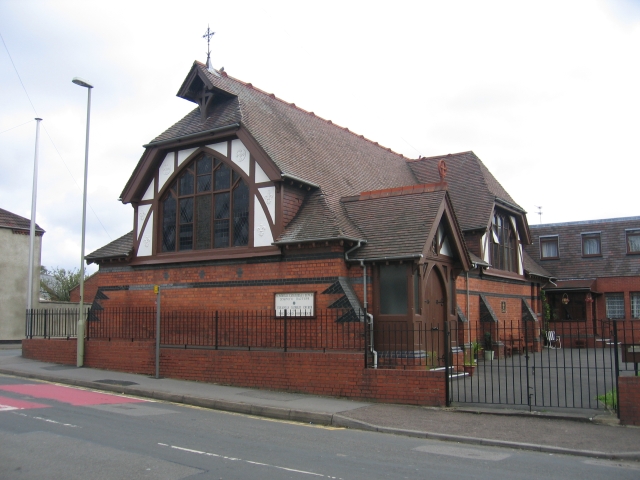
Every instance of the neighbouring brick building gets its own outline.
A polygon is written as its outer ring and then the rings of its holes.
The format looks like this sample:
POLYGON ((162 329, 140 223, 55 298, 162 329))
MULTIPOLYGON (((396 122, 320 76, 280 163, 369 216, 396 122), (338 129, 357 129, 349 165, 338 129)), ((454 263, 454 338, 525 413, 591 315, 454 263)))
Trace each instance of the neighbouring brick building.
POLYGON ((549 328, 559 333, 570 330, 580 332, 580 336, 564 335, 563 341, 567 347, 600 341, 611 341, 610 323, 601 321, 609 319, 620 320, 640 320, 640 216, 608 219, 537 225, 531 227, 533 242, 525 248, 528 253, 557 279, 545 287, 546 300, 549 306, 549 328))

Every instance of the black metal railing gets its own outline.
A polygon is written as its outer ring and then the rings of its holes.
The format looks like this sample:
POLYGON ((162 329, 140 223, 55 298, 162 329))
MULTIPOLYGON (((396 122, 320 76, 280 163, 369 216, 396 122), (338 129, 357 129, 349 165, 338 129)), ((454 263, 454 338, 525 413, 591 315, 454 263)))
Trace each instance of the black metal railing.
MULTIPOLYGON (((351 309, 326 309, 313 312, 299 311, 294 314, 286 313, 279 314, 273 310, 255 311, 160 311, 160 342, 163 347, 227 348, 302 350, 347 350, 364 351, 365 344, 364 331, 364 312, 351 309)), ((120 308, 90 309, 87 313, 85 333, 87 339, 106 339, 151 340, 156 338, 157 312, 155 308, 120 308)), ((75 338, 77 334, 78 309, 60 310, 27 310, 25 334, 27 338, 75 338)))
POLYGON ((77 334, 77 330, 78 316, 79 312, 78 308, 68 308, 64 309, 30 309, 26 310, 25 338, 75 338, 77 334))
POLYGON ((393 322, 376 321, 372 326, 367 323, 365 335, 367 342, 366 366, 371 367, 397 369, 409 368, 444 369, 447 361, 446 355, 447 349, 445 338, 445 324, 432 323, 422 323, 411 324, 404 322, 393 322), (370 342, 373 336, 373 343, 370 342))
POLYGON ((497 324, 493 322, 482 322, 470 327, 468 323, 451 323, 450 345, 459 352, 452 355, 450 375, 450 401, 462 403, 484 403, 518 405, 532 407, 559 407, 596 409, 617 409, 617 379, 619 375, 631 375, 637 371, 640 360, 640 320, 604 321, 592 322, 551 322, 545 325, 534 322, 497 324))
POLYGON ((161 314, 161 334, 160 341, 162 346, 205 347, 216 349, 228 348, 303 350, 364 350, 364 311, 331 309, 314 312, 313 317, 306 316, 304 311, 294 315, 286 314, 278 315, 273 311, 237 311, 167 312, 161 314))

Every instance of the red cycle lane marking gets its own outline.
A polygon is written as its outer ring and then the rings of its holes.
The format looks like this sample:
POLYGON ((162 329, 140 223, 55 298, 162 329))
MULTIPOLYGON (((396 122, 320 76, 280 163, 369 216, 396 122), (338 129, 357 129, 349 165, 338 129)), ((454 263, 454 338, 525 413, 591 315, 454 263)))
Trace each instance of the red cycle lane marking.
POLYGON ((56 385, 42 384, 22 384, 18 385, 4 385, 0 386, 0 390, 22 394, 37 398, 50 399, 76 406, 82 406, 108 404, 139 403, 145 402, 145 400, 134 399, 113 395, 94 392, 56 385))
POLYGON ((0 412, 5 411, 24 409, 47 408, 51 406, 22 400, 0 396, 0 412))

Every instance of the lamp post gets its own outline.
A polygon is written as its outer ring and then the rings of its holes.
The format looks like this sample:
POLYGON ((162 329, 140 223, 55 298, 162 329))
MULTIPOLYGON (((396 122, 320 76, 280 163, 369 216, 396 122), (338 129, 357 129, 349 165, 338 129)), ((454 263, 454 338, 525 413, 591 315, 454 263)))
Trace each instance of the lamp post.
POLYGON ((93 85, 78 77, 76 77, 71 81, 75 84, 87 88, 88 95, 87 106, 86 136, 85 147, 84 181, 83 196, 82 230, 81 251, 80 281, 79 290, 80 299, 79 300, 79 312, 77 330, 77 367, 82 367, 84 359, 84 345, 85 327, 84 300, 85 242, 87 190, 88 161, 90 120, 91 92, 93 85))

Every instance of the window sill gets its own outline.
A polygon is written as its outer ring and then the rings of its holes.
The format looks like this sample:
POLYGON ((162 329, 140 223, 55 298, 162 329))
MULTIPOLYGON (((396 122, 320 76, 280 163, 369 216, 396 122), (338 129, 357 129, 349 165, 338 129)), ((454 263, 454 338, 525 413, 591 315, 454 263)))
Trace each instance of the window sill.
POLYGON ((492 269, 484 270, 483 275, 486 276, 516 280, 524 282, 525 280, 524 276, 514 272, 492 269))

